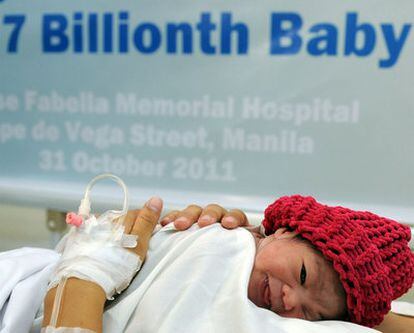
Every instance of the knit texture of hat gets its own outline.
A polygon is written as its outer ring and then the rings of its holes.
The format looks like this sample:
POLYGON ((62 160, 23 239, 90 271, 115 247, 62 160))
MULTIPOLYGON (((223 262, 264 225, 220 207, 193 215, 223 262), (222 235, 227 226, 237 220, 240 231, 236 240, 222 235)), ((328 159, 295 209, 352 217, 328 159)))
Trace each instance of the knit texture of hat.
POLYGON ((385 315, 390 309, 391 301, 405 293, 412 287, 414 278, 414 256, 408 245, 411 235, 410 228, 390 219, 378 216, 372 213, 363 211, 356 211, 342 207, 332 207, 318 203, 313 197, 305 197, 298 195, 282 197, 266 208, 263 224, 267 235, 274 233, 278 228, 284 227, 297 232, 305 239, 311 242, 333 266, 339 277, 345 291, 347 299, 348 320, 366 326, 372 327, 381 323, 385 315))

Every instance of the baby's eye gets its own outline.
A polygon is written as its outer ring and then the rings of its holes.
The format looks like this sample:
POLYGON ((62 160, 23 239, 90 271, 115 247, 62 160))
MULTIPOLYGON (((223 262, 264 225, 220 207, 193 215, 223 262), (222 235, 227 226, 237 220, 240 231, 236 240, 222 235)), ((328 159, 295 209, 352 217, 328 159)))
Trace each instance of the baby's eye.
POLYGON ((306 279, 306 269, 303 263, 302 266, 300 274, 300 280, 302 286, 305 283, 306 279))

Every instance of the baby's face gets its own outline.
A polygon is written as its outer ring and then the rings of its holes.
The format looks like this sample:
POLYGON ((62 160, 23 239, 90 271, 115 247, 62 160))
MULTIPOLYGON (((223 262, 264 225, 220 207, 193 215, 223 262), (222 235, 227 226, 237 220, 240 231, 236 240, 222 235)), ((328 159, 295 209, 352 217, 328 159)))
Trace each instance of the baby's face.
POLYGON ((337 274, 327 260, 319 253, 304 242, 299 240, 294 240, 295 233, 289 232, 284 229, 279 229, 275 234, 256 240, 257 248, 254 265, 250 278, 248 289, 248 298, 259 307, 266 308, 282 316, 300 318, 308 320, 339 319, 345 312, 345 297, 337 274))

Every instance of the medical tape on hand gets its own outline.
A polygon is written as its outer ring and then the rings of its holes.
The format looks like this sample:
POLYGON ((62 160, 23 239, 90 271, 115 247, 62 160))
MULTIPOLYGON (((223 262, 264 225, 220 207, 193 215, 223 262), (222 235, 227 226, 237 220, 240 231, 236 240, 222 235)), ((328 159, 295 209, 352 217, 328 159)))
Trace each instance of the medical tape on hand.
POLYGON ((140 268, 142 264, 141 258, 125 247, 134 248, 137 243, 137 235, 124 235, 124 226, 119 223, 114 223, 113 220, 117 217, 112 214, 105 213, 97 219, 93 215, 88 219, 79 227, 73 227, 60 246, 63 250, 61 258, 56 269, 55 273, 50 282, 49 289, 53 288, 58 285, 63 278, 74 277, 93 282, 101 286, 105 292, 107 299, 113 299, 113 294, 122 292, 129 284, 133 277, 140 268))

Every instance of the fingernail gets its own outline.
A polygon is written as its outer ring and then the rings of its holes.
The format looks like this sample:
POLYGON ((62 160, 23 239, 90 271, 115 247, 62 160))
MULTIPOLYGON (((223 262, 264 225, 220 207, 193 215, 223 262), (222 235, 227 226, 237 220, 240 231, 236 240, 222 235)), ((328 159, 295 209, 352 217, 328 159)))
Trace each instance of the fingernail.
POLYGON ((215 221, 215 220, 212 216, 208 215, 202 215, 204 216, 200 217, 199 222, 208 223, 214 223, 215 221))
POLYGON ((162 223, 163 222, 167 223, 172 222, 172 218, 170 217, 164 217, 160 222, 162 223))
POLYGON ((161 199, 162 198, 157 197, 153 197, 144 205, 155 212, 157 212, 161 211, 163 203, 161 199))
POLYGON ((159 223, 163 226, 164 226, 172 221, 169 220, 171 219, 167 219, 165 218, 159 221, 159 223))
POLYGON ((236 226, 237 224, 237 222, 235 218, 231 216, 226 216, 228 217, 223 218, 222 222, 226 223, 229 226, 236 226))
POLYGON ((178 217, 174 222, 175 227, 181 230, 190 227, 191 224, 189 219, 185 217, 178 217))
POLYGON ((174 223, 179 222, 177 223, 182 223, 186 224, 188 223, 188 219, 185 217, 181 217, 177 218, 174 222, 174 223))

